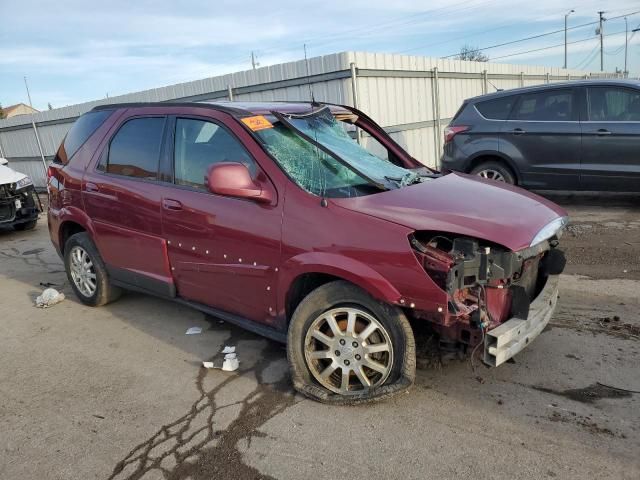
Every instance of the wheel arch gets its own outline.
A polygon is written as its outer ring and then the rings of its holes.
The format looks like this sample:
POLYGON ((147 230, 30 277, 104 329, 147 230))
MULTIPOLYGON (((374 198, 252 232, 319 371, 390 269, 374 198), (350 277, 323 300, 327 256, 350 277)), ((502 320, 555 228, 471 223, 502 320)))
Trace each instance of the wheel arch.
POLYGON ((87 232, 93 240, 94 236, 94 229, 88 216, 81 210, 74 208, 68 208, 62 216, 62 220, 58 229, 58 239, 60 252, 64 255, 65 242, 74 234, 82 232, 87 232))
POLYGON ((401 294, 386 278, 366 264, 342 255, 318 252, 308 252, 292 259, 283 266, 283 273, 279 288, 280 296, 279 303, 284 310, 288 322, 299 303, 312 291, 324 284, 337 280, 344 280, 365 291, 378 300, 392 304, 397 304, 401 298, 401 294))
POLYGON ((469 158, 465 169, 465 173, 469 173, 477 166, 484 162, 492 161, 500 163, 509 169, 513 174, 516 181, 516 185, 519 185, 521 181, 521 176, 519 171, 514 162, 502 153, 495 151, 491 151, 489 152, 478 152, 469 158))

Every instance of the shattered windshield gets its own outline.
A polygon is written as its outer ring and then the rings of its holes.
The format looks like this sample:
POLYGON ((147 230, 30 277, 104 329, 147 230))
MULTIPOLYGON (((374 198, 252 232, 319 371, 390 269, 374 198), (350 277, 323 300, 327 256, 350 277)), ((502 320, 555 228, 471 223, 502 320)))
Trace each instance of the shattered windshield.
POLYGON ((330 197, 346 197, 366 195, 415 183, 420 177, 416 172, 397 166, 370 153, 353 140, 327 107, 307 115, 280 117, 282 121, 275 123, 272 128, 266 128, 256 132, 265 145, 267 149, 289 176, 304 189, 315 195, 330 197))

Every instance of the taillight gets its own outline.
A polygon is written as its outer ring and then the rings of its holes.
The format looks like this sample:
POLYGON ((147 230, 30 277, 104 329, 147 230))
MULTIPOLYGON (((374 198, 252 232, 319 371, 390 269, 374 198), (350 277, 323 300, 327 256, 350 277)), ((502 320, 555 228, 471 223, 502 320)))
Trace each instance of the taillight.
POLYGON ((456 134, 469 130, 470 126, 447 126, 444 130, 444 135, 445 143, 450 143, 448 142, 452 141, 456 134))

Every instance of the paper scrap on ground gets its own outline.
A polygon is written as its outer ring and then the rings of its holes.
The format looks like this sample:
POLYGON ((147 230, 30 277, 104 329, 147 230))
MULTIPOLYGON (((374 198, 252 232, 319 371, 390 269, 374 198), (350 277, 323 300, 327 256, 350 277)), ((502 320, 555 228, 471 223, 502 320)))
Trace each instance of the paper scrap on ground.
POLYGON ((235 346, 225 346, 221 353, 224 354, 224 360, 221 367, 219 361, 215 362, 211 361, 203 361, 202 364, 204 368, 211 369, 220 369, 220 368, 224 371, 236 371, 239 367, 239 361, 236 354, 235 350, 235 346))
POLYGON ((185 334, 188 335, 200 334, 202 332, 202 328, 200 327, 190 327, 186 332, 185 334))
POLYGON ((59 303, 65 299, 65 295, 55 289, 51 288, 46 288, 41 295, 36 298, 36 306, 40 308, 47 308, 59 303))
MULTIPOLYGON (((239 367, 239 363, 238 359, 234 357, 235 358, 225 358, 222 368, 222 370, 227 371, 234 371, 238 369, 239 367)), ((231 355, 236 355, 234 354, 228 354, 231 355)))

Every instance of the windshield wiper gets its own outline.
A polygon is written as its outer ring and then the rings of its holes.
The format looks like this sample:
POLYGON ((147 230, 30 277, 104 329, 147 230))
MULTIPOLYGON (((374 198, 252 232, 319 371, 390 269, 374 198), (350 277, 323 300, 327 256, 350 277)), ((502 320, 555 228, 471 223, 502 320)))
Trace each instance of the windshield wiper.
POLYGON ((398 183, 399 187, 409 186, 415 183, 421 183, 421 176, 417 173, 413 171, 409 171, 399 178, 396 178, 385 176, 385 179, 398 183))

